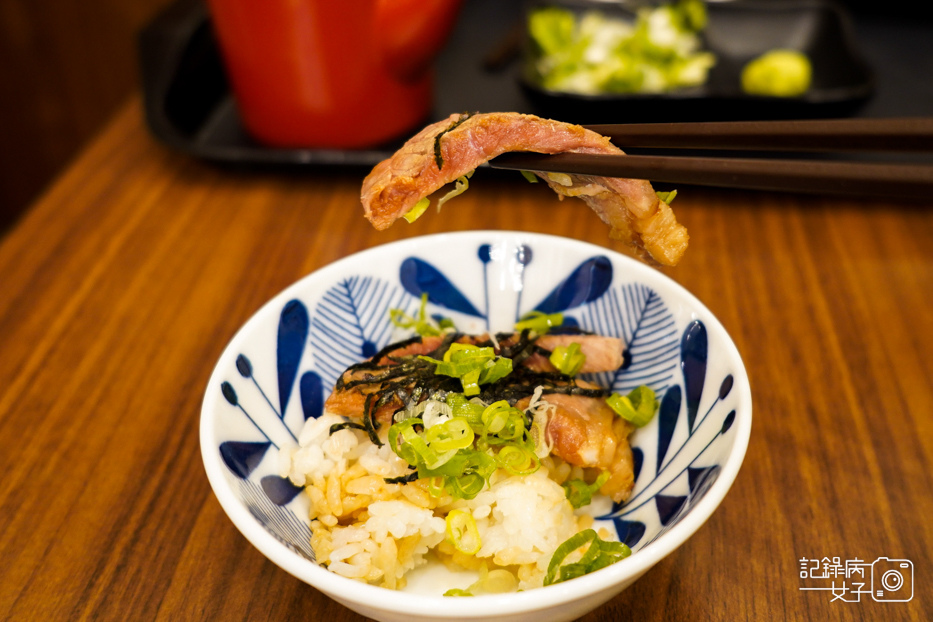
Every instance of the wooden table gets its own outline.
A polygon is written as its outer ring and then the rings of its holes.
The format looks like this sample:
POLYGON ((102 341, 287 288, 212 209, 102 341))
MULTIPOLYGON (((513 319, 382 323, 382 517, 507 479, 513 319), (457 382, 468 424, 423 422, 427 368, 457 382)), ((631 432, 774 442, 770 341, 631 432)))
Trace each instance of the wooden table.
MULTIPOLYGON (((57 181, 0 246, 0 619, 320 620, 347 621, 360 618, 265 560, 228 521, 208 486, 199 455, 198 420, 203 391, 214 363, 238 327, 270 297, 305 274, 355 251, 405 237, 470 228, 521 229, 560 234, 613 247, 604 225, 581 203, 557 201, 544 186, 480 170, 468 192, 437 214, 378 233, 362 217, 358 199, 361 171, 288 174, 224 171, 170 152, 149 137, 134 100, 57 181)), ((674 208, 692 236, 684 262, 664 271, 698 296, 721 319, 744 357, 753 386, 754 426, 745 464, 722 506, 692 538, 634 585, 585 620, 933 619, 933 244, 933 206, 682 187, 674 208), (915 596, 909 603, 843 602, 828 592, 799 589, 824 583, 799 578, 801 559, 872 560, 881 557, 911 559, 916 577, 915 596)))

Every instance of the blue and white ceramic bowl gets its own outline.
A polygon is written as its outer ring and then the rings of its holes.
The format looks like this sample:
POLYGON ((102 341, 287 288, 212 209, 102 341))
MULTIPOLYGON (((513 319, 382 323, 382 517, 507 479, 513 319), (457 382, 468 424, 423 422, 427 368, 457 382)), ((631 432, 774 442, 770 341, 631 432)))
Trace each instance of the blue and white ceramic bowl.
POLYGON ((734 481, 744 457, 751 428, 751 399, 748 379, 738 351, 720 323, 695 297, 664 275, 632 259, 597 246, 558 237, 517 232, 481 231, 434 235, 397 242, 361 252, 312 273, 271 300, 237 333, 219 360, 208 385, 201 415, 201 448, 208 479, 221 505, 244 536, 274 563, 353 610, 375 619, 406 621, 435 619, 568 620, 581 616, 613 597, 689 538, 715 510, 734 481), (428 293, 429 311, 452 318, 461 332, 506 331, 527 311, 560 312, 586 330, 622 337, 628 345, 625 368, 596 380, 622 394, 643 383, 651 386, 662 399, 658 416, 632 436, 636 467, 635 489, 626 504, 597 506, 597 517, 632 547, 632 557, 579 579, 525 592, 452 600, 423 576, 406 591, 394 592, 341 577, 316 564, 309 542, 308 502, 301 490, 277 475, 277 449, 293 443, 306 419, 321 416, 323 402, 341 371, 401 337, 388 320, 391 307, 416 312, 422 294, 428 293))

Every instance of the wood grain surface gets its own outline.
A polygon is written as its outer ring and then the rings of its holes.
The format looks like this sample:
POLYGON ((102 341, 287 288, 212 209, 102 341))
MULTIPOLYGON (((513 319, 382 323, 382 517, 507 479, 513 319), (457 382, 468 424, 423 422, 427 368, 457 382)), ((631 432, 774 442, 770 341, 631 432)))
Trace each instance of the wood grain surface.
POLYGON ((105 124, 140 83, 135 39, 138 31, 170 0, 5 0, 0 5, 0 134, 3 138, 3 147, 0 151, 0 233, 4 230, 56 175, 105 124))
MULTIPOLYGON (((542 185, 528 185, 517 175, 479 171, 465 194, 436 214, 377 233, 362 217, 358 196, 363 171, 322 171, 293 175, 217 169, 166 150, 147 135, 137 101, 132 101, 1 242, 0 260, 0 620, 357 620, 361 618, 268 562, 229 522, 208 486, 198 448, 199 407, 212 366, 233 334, 266 300, 297 279, 347 254, 393 240, 440 231, 491 228, 556 233, 616 248, 601 221, 580 202, 558 200, 542 185)), ((682 265, 663 271, 698 296, 731 332, 750 374, 754 407, 752 438, 742 470, 720 508, 693 537, 630 588, 584 620, 930 620, 933 616, 933 295, 933 203, 915 205, 682 187, 674 207, 692 238, 682 265), (825 557, 846 559, 907 558, 914 564, 915 596, 909 603, 833 602, 830 591, 800 591, 799 560, 825 557)))

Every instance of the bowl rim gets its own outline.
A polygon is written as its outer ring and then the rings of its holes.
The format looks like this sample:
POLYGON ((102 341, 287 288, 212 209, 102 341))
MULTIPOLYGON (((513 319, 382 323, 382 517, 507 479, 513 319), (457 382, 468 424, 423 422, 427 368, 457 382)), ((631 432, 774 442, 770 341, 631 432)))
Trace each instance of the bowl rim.
POLYGON ((542 610, 610 590, 617 585, 633 581, 687 541, 710 517, 725 497, 738 474, 748 447, 752 423, 752 404, 749 378, 740 354, 730 335, 707 307, 683 286, 661 272, 613 249, 558 235, 508 230, 467 230, 423 235, 389 242, 353 253, 315 270, 295 281, 263 304, 247 319, 226 344, 214 367, 207 385, 201 409, 199 431, 202 460, 211 488, 224 511, 243 536, 268 559, 290 574, 344 604, 351 602, 367 608, 401 614, 467 619, 542 610), (656 280, 675 291, 710 329, 719 332, 724 340, 725 355, 734 363, 734 387, 739 391, 736 409, 734 445, 715 481, 687 515, 648 546, 627 558, 623 564, 616 564, 570 581, 526 591, 458 599, 455 611, 448 611, 451 597, 408 593, 367 584, 340 576, 298 555, 262 527, 234 494, 215 446, 214 408, 221 393, 211 389, 221 382, 222 367, 234 346, 269 314, 278 313, 282 303, 310 281, 322 279, 370 256, 396 252, 401 253, 428 240, 478 241, 490 242, 514 238, 569 246, 586 252, 607 255, 613 260, 629 264, 630 274, 656 280))

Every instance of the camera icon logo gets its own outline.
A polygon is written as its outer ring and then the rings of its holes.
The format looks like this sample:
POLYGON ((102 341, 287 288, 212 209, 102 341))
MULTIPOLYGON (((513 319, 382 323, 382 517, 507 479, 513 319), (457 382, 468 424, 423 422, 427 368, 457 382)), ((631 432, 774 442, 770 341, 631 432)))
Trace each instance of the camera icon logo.
POLYGON ((871 594, 874 601, 881 602, 907 602, 913 598, 913 565, 911 561, 906 559, 890 559, 886 557, 879 557, 872 564, 872 587, 871 594))

